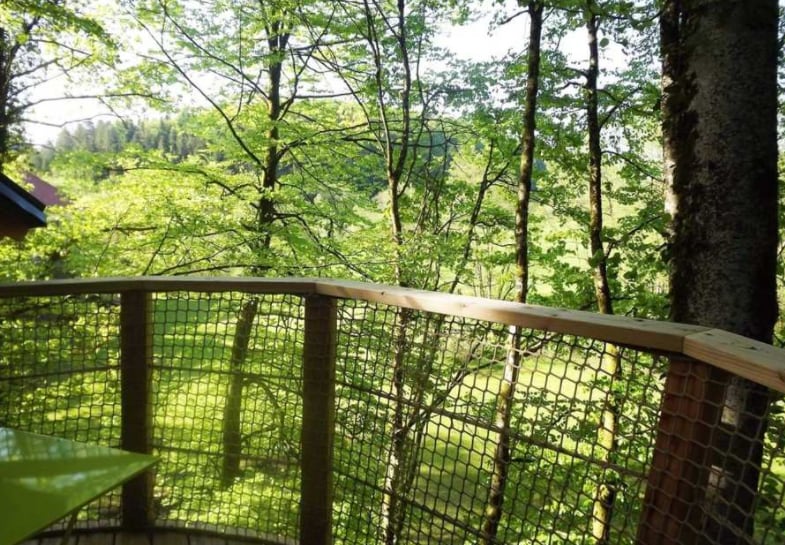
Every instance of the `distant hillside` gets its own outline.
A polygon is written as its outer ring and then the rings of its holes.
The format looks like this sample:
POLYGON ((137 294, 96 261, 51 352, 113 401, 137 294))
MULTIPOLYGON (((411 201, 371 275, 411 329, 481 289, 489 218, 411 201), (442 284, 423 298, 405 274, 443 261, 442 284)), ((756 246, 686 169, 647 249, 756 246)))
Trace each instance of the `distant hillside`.
POLYGON ((188 129, 194 115, 187 113, 182 113, 173 119, 167 118, 138 121, 119 120, 111 122, 104 121, 79 123, 74 129, 63 129, 55 141, 37 150, 32 157, 32 165, 38 172, 49 172, 53 161, 57 155, 70 152, 111 153, 119 153, 133 146, 146 151, 158 150, 168 156, 172 162, 178 162, 206 146, 204 141, 188 129))

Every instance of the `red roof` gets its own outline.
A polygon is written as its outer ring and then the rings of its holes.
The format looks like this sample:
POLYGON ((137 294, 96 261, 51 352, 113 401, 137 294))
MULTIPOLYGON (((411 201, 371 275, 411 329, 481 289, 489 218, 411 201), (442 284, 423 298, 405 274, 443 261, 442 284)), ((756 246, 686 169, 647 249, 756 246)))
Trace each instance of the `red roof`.
POLYGON ((45 205, 47 206, 68 204, 68 201, 59 194, 57 188, 46 182, 37 176, 31 173, 25 173, 24 181, 32 186, 30 193, 45 205))

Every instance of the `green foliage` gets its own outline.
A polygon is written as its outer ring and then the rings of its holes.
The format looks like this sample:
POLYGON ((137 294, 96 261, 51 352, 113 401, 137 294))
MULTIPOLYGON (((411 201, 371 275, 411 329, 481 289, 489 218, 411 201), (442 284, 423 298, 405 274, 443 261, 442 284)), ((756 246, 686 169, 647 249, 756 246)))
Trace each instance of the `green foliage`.
POLYGON ((141 169, 105 181, 80 197, 72 197, 67 205, 47 209, 50 227, 32 231, 22 242, 4 240, 0 242, 0 276, 6 281, 13 281, 81 276, 105 276, 151 274, 174 274, 184 270, 208 270, 228 261, 230 267, 242 257, 242 241, 234 239, 231 226, 221 227, 222 223, 236 214, 222 197, 221 188, 207 182, 201 177, 180 176, 176 173, 141 169), (30 265, 22 268, 18 267, 19 260, 30 265))
POLYGON ((63 129, 53 144, 36 150, 29 159, 37 171, 65 178, 98 180, 109 176, 112 165, 116 168, 117 156, 133 152, 148 152, 159 153, 168 161, 176 164, 195 154, 204 150, 205 142, 193 133, 199 127, 194 127, 196 114, 184 111, 173 119, 167 118, 151 121, 116 121, 111 123, 106 121, 80 123, 74 130, 63 129), (83 171, 80 165, 91 165, 83 171))
MULTIPOLYGON (((407 2, 402 32, 393 2, 232 2, 209 3, 141 1, 127 3, 137 32, 144 35, 145 61, 112 73, 118 90, 152 97, 155 114, 135 120, 86 122, 62 132, 51 146, 29 154, 30 164, 69 197, 66 206, 48 208, 49 227, 32 231, 23 241, 0 240, 0 280, 9 282, 70 277, 182 274, 336 276, 502 298, 514 293, 514 204, 520 152, 521 102, 527 70, 522 47, 488 63, 455 60, 434 45, 439 24, 476 18, 471 2, 407 2), (395 200, 401 225, 400 241, 390 234, 395 200), (272 204, 271 217, 261 219, 263 204, 272 204), (202 106, 180 107, 196 95, 202 106), (283 75, 275 86, 272 75, 277 65, 283 75)), ((592 265, 607 257, 616 312, 663 319, 667 314, 667 273, 662 256, 666 230, 658 139, 659 83, 651 65, 656 56, 653 6, 637 2, 602 3, 600 104, 605 198, 604 256, 589 256, 584 73, 560 42, 583 28, 584 2, 548 3, 530 226, 530 303, 593 310, 592 265), (625 60, 609 70, 614 50, 625 60)), ((343 343, 354 347, 354 358, 342 358, 336 433, 336 525, 339 543, 378 541, 386 471, 393 442, 396 384, 407 398, 432 403, 424 408, 397 403, 412 425, 404 433, 410 484, 401 494, 426 509, 409 511, 403 542, 428 523, 427 509, 460 513, 427 536, 433 541, 447 540, 453 530, 476 527, 483 514, 471 498, 485 498, 494 446, 474 447, 475 435, 489 431, 458 416, 467 411, 486 423, 493 418, 504 362, 506 331, 465 330, 461 339, 483 339, 486 368, 472 368, 480 358, 444 333, 455 325, 420 315, 407 326, 399 377, 392 376, 397 318, 367 307, 355 310, 369 322, 357 327, 347 313, 343 343), (359 493, 350 486, 361 479, 373 490, 359 493), (380 370, 373 375, 363 365, 376 362, 380 370)), ((254 525, 285 535, 296 526, 297 485, 299 341, 286 335, 302 326, 300 316, 271 303, 254 317, 254 338, 242 367, 242 465, 240 475, 226 487, 220 476, 222 426, 206 427, 194 419, 220 423, 229 390, 229 364, 240 301, 191 297, 179 306, 156 302, 156 339, 168 349, 156 352, 156 438, 178 448, 165 451, 160 469, 161 512, 171 520, 233 526, 254 525)), ((580 375, 597 367, 595 347, 575 343, 540 356, 523 371, 528 383, 515 400, 513 420, 517 433, 509 479, 516 484, 503 538, 511 542, 581 543, 594 487, 602 476, 624 481, 624 475, 603 475, 587 462, 603 405, 596 392, 616 392, 620 385, 580 375), (539 447, 545 443, 576 449, 576 457, 539 447), (550 534, 533 522, 534 512, 554 525, 550 534), (578 483, 561 499, 551 492, 578 483), (541 467, 548 467, 548 480, 539 480, 541 467)), ((0 390, 0 400, 21 415, 46 414, 46 432, 74 432, 72 418, 90 418, 85 440, 115 441, 117 422, 111 411, 85 414, 81 407, 117 401, 116 301, 107 296, 50 321, 49 300, 2 317, 0 369, 22 368, 48 372, 87 359, 88 369, 67 377, 29 380, 20 390, 0 390), (95 313, 105 321, 84 321, 95 313)), ((41 16, 41 31, 65 45, 107 43, 107 64, 123 36, 111 36, 94 20, 59 3, 12 0, 0 17, 0 28, 16 28, 25 17, 41 16)), ((632 471, 644 471, 657 415, 646 395, 649 384, 637 383, 624 393, 626 402, 618 453, 632 471)), ((777 477, 763 481, 760 519, 782 528, 776 501, 783 493, 777 477)), ((641 489, 621 487, 614 517, 636 519, 641 489)), ((31 32, 14 38, 36 62, 54 53, 31 32)), ((495 2, 496 23, 513 16, 520 4, 495 2)), ((657 381, 662 363, 653 358, 640 374, 657 381)))
POLYGON ((7 0, 0 9, 0 90, 0 166, 13 160, 25 146, 22 123, 36 120, 29 115, 33 107, 40 102, 55 100, 62 97, 35 97, 34 91, 59 78, 61 89, 66 82, 88 75, 99 65, 112 66, 116 59, 116 43, 88 7, 76 2, 57 2, 34 0, 7 0))

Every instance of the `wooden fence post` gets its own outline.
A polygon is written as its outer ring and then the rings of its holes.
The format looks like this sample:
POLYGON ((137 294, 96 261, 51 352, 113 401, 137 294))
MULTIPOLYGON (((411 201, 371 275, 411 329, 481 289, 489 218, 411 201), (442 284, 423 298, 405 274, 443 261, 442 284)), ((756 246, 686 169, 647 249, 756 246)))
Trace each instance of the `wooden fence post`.
POLYGON ((301 492, 299 542, 310 545, 330 545, 332 541, 332 512, 333 480, 332 471, 335 410, 335 378, 337 306, 335 299, 322 296, 307 296, 305 300, 305 332, 303 358, 303 406, 301 468, 301 492))
POLYGON ((663 394, 660 418, 636 540, 637 545, 652 545, 671 544, 690 545, 702 542, 701 532, 705 515, 703 502, 711 491, 711 454, 712 436, 718 432, 723 402, 725 372, 705 363, 683 356, 671 357, 663 394))
MULTIPOLYGON (((121 391, 121 449, 150 455, 152 449, 152 411, 151 382, 153 306, 151 293, 140 291, 129 291, 121 293, 120 335, 121 345, 120 369, 121 391)), ((150 528, 153 522, 153 504, 152 499, 154 476, 153 470, 147 470, 124 484, 122 490, 122 527, 129 531, 142 531, 150 528)))

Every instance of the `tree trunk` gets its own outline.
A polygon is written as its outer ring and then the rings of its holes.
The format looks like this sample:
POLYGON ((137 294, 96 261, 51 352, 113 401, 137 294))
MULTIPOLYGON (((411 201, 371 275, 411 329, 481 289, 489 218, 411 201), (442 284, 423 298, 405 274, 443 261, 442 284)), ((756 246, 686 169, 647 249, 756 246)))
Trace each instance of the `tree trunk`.
MULTIPOLYGON (((395 42, 401 56, 402 82, 400 112, 402 124, 399 134, 393 135, 388 121, 389 107, 384 98, 385 80, 381 44, 373 25, 375 17, 370 4, 365 0, 364 7, 369 33, 368 37, 374 56, 376 90, 378 106, 382 120, 385 164, 390 213, 390 233, 394 253, 393 260, 395 284, 405 287, 410 286, 412 280, 404 269, 403 247, 405 243, 400 205, 401 196, 400 187, 410 147, 411 123, 410 99, 412 86, 412 77, 408 54, 407 29, 405 12, 406 0, 396 0, 394 19, 383 16, 384 20, 396 27, 395 42)), ((400 497, 406 490, 405 484, 408 464, 406 458, 414 455, 409 448, 409 431, 405 425, 405 359, 408 348, 407 331, 411 318, 411 310, 401 309, 397 312, 394 336, 393 373, 391 391, 394 401, 391 441, 384 484, 381 511, 381 531, 385 545, 395 545, 399 542, 405 518, 405 510, 400 497)))
POLYGON ((403 482, 406 473, 406 458, 412 455, 408 447, 409 442, 408 437, 409 431, 405 425, 406 418, 405 411, 405 356, 407 349, 407 330, 411 316, 411 311, 407 309, 400 309, 397 315, 394 334, 393 376, 391 393, 394 401, 390 451, 388 456, 383 493, 381 514, 382 518, 383 544, 388 545, 395 545, 399 540, 404 520, 404 510, 401 504, 401 495, 406 488, 403 482))
MULTIPOLYGON (((594 2, 589 0, 586 7, 589 53, 589 65, 586 75, 587 124, 589 151, 589 203, 590 221, 589 225, 590 259, 595 296, 598 311, 603 314, 614 314, 607 268, 607 260, 603 239, 603 210, 601 129, 598 112, 598 95, 597 82, 599 74, 599 63, 598 40, 599 20, 594 2)), ((621 400, 614 392, 614 384, 621 379, 622 369, 620 357, 617 347, 606 344, 606 351, 601 355, 599 376, 609 381, 597 433, 597 445, 607 461, 613 460, 617 446, 616 438, 621 400)), ((599 545, 609 544, 613 508, 619 485, 614 478, 602 475, 597 485, 592 512, 592 539, 599 545)))
POLYGON ((221 476, 221 483, 224 488, 230 487, 240 473, 241 439, 241 418, 243 381, 242 370, 246 359, 252 330, 258 307, 258 300, 255 296, 242 303, 237 322, 230 359, 229 378, 223 417, 223 424, 222 443, 224 455, 221 476))
MULTIPOLYGON (((528 1, 527 8, 530 18, 530 30, 527 59, 528 68, 524 109, 524 121, 515 226, 516 246, 516 302, 526 303, 528 291, 529 265, 528 256, 528 233, 529 208, 534 160, 537 98, 539 85, 540 51, 543 11, 543 4, 538 1, 528 1)), ((514 326, 510 328, 509 347, 497 401, 495 424, 498 429, 489 491, 483 519, 480 543, 484 545, 495 543, 503 511, 503 504, 509 469, 511 445, 511 420, 515 391, 518 381, 521 357, 521 329, 514 326)))
POLYGON ((598 94, 597 83, 599 72, 599 59, 597 37, 599 26, 599 17, 594 11, 594 2, 590 0, 587 7, 587 24, 589 51, 589 66, 586 72, 586 84, 585 88, 589 155, 589 205, 590 221, 589 225, 590 259, 595 296, 599 313, 614 314, 607 271, 607 258, 604 247, 603 238, 602 154, 600 135, 601 130, 598 114, 598 94))
MULTIPOLYGON (((663 122, 665 173, 669 188, 667 207, 673 219, 670 247, 672 319, 678 321, 720 328, 770 343, 777 312, 775 285, 777 237, 777 2, 773 0, 722 2, 667 0, 661 16, 663 67, 663 122)), ((711 454, 698 478, 682 487, 685 496, 692 498, 692 510, 698 513, 699 542, 716 544, 747 543, 753 535, 754 499, 758 485, 769 392, 758 385, 713 370, 721 390, 721 406, 704 425, 719 428, 712 436, 711 454)), ((672 476, 685 472, 675 466, 692 464, 692 460, 660 461, 668 441, 673 441, 661 424, 639 535, 655 543, 656 506, 664 505, 672 476)), ((696 399, 675 395, 665 398, 663 413, 669 415, 678 409, 693 414, 708 414, 712 396, 696 399)), ((695 362, 695 376, 706 374, 695 362)), ((672 368, 667 380, 678 381, 672 368)), ((674 513, 669 523, 679 524, 674 513)))
POLYGON ((11 87, 12 81, 14 56, 17 46, 9 41, 8 34, 5 29, 0 28, 0 173, 4 170, 5 163, 9 160, 10 142, 11 133, 10 126, 13 121, 11 113, 11 87))
MULTIPOLYGON (((262 176, 259 201, 256 206, 256 237, 250 242, 254 255, 263 256, 269 251, 272 239, 271 226, 275 219, 275 209, 274 202, 270 195, 278 186, 278 170, 280 159, 280 153, 278 145, 279 133, 278 125, 282 116, 282 105, 280 92, 282 71, 281 53, 287 46, 289 35, 280 32, 280 21, 271 23, 271 34, 268 38, 268 47, 273 60, 268 69, 268 119, 271 125, 267 135, 267 144, 262 165, 262 176)), ((242 372, 247 354, 251 328, 255 320, 258 307, 258 299, 254 298, 242 305, 238 318, 231 353, 229 382, 227 389, 222 440, 224 451, 221 480, 223 487, 229 487, 240 473, 241 441, 241 417, 244 380, 242 372)), ((252 275, 261 275, 267 267, 259 266, 252 270, 252 275)))

